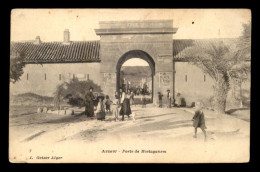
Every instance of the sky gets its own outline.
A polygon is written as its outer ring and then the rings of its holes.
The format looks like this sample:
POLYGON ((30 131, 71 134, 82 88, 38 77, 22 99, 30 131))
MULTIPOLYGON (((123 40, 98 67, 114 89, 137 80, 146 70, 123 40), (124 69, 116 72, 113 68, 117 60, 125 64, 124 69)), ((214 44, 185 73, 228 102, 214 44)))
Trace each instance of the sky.
POLYGON ((149 65, 145 60, 138 58, 133 58, 128 60, 121 66, 149 66, 149 65))
POLYGON ((78 41, 99 40, 100 38, 95 33, 94 29, 99 28, 98 21, 108 21, 137 20, 173 20, 173 27, 177 27, 178 29, 177 33, 173 35, 173 39, 196 39, 219 38, 232 38, 240 36, 242 32, 242 23, 248 23, 251 19, 251 14, 250 10, 244 9, 14 9, 11 14, 11 41, 19 41, 34 40, 36 36, 40 36, 41 40, 45 42, 54 41, 63 41, 63 31, 69 28, 71 41, 78 41))
MULTIPOLYGON (((173 20, 173 27, 179 28, 178 29, 177 33, 173 35, 173 39, 197 39, 220 38, 232 38, 239 37, 243 31, 242 23, 249 23, 251 19, 251 14, 250 10, 244 9, 16 9, 11 11, 11 41, 23 41, 34 40, 36 36, 40 36, 42 42, 63 41, 63 31, 69 28, 71 41, 81 41, 98 40, 101 38, 96 35, 94 29, 99 28, 99 21, 112 21, 135 20, 173 20)), ((148 63, 141 59, 135 58, 129 60, 122 65, 126 66, 148 66, 148 63)))

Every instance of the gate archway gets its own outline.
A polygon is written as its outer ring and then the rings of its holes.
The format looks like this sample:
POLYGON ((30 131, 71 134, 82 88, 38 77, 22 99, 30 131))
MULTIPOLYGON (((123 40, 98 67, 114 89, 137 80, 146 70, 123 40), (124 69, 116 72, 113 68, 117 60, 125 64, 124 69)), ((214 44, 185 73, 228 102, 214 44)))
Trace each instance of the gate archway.
POLYGON ((139 58, 146 61, 148 63, 151 70, 152 84, 152 96, 151 100, 153 100, 154 94, 154 83, 155 67, 155 63, 151 56, 147 53, 141 50, 132 50, 127 52, 122 56, 120 57, 117 63, 116 68, 116 83, 117 91, 119 91, 120 83, 120 73, 122 65, 128 60, 134 58, 139 58))
POLYGON ((111 97, 115 97, 114 93, 118 90, 119 74, 122 64, 126 61, 132 58, 140 58, 148 62, 152 72, 152 76, 153 103, 156 103, 155 94, 157 92, 161 92, 165 93, 167 89, 171 90, 172 95, 174 95, 174 79, 173 44, 172 35, 177 32, 177 28, 173 28, 173 20, 140 20, 138 21, 99 21, 99 29, 95 29, 96 34, 100 36, 100 48, 99 52, 100 62, 100 82, 103 93, 111 97))

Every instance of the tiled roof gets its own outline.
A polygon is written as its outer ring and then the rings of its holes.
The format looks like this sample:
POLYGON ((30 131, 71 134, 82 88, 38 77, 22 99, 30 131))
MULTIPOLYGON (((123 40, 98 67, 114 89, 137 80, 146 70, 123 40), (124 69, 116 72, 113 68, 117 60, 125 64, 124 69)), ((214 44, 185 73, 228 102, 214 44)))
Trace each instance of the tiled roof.
MULTIPOLYGON (((74 62, 100 62, 99 52, 100 48, 100 41, 76 41, 72 42, 68 45, 64 44, 61 42, 43 42, 39 44, 35 44, 31 41, 32 42, 11 42, 11 50, 16 52, 10 54, 15 54, 18 52, 25 52, 25 63, 60 63, 65 62, 63 63, 74 62)), ((183 50, 194 45, 208 46, 212 43, 216 43, 222 41, 228 44, 236 43, 237 39, 228 38, 226 39, 179 39, 173 40, 173 58, 176 60, 186 60, 183 54, 183 50)))
POLYGON ((39 44, 35 44, 32 42, 12 42, 11 45, 11 49, 16 52, 24 52, 25 54, 25 62, 30 63, 49 63, 76 62, 98 62, 100 61, 99 57, 99 53, 100 45, 99 41, 85 41, 79 42, 81 41, 75 41, 67 45, 62 43, 63 42, 44 42, 39 44))
MULTIPOLYGON (((179 39, 173 40, 173 58, 176 60, 183 60, 188 57, 186 57, 184 56, 183 51, 187 48, 195 45, 203 47, 207 47, 211 45, 213 43, 217 43, 222 42, 227 45, 233 45, 237 43, 238 39, 236 38, 226 38, 224 39, 179 39)), ((194 53, 190 52, 191 55, 194 53)))

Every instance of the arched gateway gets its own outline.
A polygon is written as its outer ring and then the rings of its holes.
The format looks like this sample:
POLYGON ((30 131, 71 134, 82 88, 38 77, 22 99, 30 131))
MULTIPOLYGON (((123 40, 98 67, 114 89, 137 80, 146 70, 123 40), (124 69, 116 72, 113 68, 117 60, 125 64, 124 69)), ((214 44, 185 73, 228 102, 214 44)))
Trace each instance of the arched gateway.
MULTIPOLYGON (((155 72, 155 63, 151 56, 145 52, 144 52, 140 50, 133 50, 126 53, 119 59, 116 68, 117 72, 117 77, 116 77, 117 82, 116 87, 118 92, 120 84, 120 71, 123 64, 128 60, 134 58, 139 58, 144 60, 148 63, 151 70, 152 84, 152 89, 154 92, 153 85, 154 78, 155 72)), ((152 93, 152 99, 154 94, 155 93, 152 93)))
MULTIPOLYGON (((172 97, 174 94, 174 85, 173 80, 174 75, 173 54, 173 49, 172 34, 176 33, 177 28, 173 28, 173 20, 154 20, 152 21, 107 21, 99 23, 99 29, 95 29, 96 34, 100 36, 100 61, 101 87, 105 94, 113 97, 115 92, 118 88, 119 76, 120 69, 123 63, 129 59, 134 58, 140 58, 148 62, 152 71, 153 79, 152 88, 153 86, 153 95, 159 91, 165 93, 167 89, 171 89, 172 97)), ((155 102, 155 96, 153 96, 153 102, 155 102)))

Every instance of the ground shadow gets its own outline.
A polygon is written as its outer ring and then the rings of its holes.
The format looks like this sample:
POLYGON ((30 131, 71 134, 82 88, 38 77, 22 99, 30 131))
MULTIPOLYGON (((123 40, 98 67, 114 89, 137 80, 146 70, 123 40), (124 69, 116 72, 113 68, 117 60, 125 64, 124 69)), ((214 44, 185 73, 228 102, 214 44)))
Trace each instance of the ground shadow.
POLYGON ((165 113, 167 114, 163 114, 151 116, 142 116, 140 117, 136 116, 136 119, 140 119, 151 118, 164 116, 173 114, 177 114, 175 113, 165 113))
POLYGON ((47 131, 43 131, 39 132, 23 140, 26 141, 30 141, 39 136, 46 132, 47 131))
MULTIPOLYGON (((75 115, 69 116, 55 116, 56 119, 36 119, 32 122, 23 124, 11 125, 10 126, 10 127, 17 126, 31 125, 36 124, 52 124, 69 123, 74 123, 84 121, 97 119, 94 117, 87 118, 84 114, 85 113, 80 113, 75 115)), ((51 117, 51 115, 54 115, 52 114, 47 114, 50 115, 49 117, 51 117)))
POLYGON ((234 108, 236 109, 231 109, 226 111, 227 114, 231 114, 239 110, 250 110, 250 108, 234 108))
POLYGON ((134 126, 126 129, 129 131, 133 131, 140 132, 145 131, 143 132, 150 131, 148 132, 153 131, 166 130, 179 128, 188 127, 192 127, 192 121, 190 120, 186 120, 172 121, 172 122, 168 119, 160 121, 154 122, 153 122, 141 125, 138 129, 136 126, 134 126))

